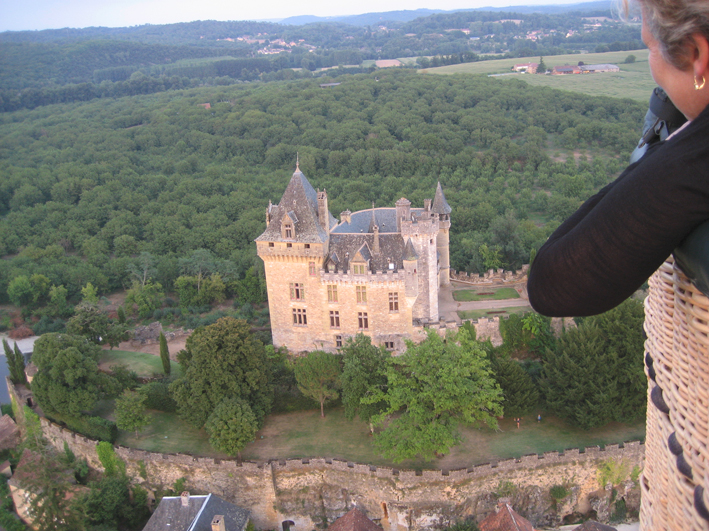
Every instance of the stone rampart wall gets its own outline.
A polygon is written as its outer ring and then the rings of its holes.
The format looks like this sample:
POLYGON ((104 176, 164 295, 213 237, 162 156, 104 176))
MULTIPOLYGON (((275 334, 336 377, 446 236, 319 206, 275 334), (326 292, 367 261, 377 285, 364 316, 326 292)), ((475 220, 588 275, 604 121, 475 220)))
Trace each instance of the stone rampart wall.
POLYGON ((495 270, 491 269, 482 274, 469 274, 466 272, 461 272, 451 269, 450 274, 451 280, 477 285, 505 284, 517 282, 526 281, 527 273, 530 265, 524 264, 520 270, 514 271, 506 271, 502 269, 495 270))
MULTIPOLYGON (((588 505, 589 496, 598 489, 597 466, 606 459, 627 460, 632 467, 643 465, 644 445, 635 441, 619 445, 609 445, 604 449, 594 447, 536 454, 477 465, 462 470, 402 470, 323 458, 277 460, 265 463, 238 462, 179 454, 162 454, 116 446, 116 453, 126 462, 128 475, 148 488, 170 487, 177 479, 186 478, 186 486, 194 493, 212 492, 251 511, 254 522, 259 529, 278 529, 283 520, 293 520, 297 529, 314 529, 333 521, 355 505, 382 524, 386 531, 417 531, 446 525, 461 518, 472 517, 480 519, 494 509, 497 498, 493 493, 499 490, 501 484, 508 482, 514 486, 513 501, 515 508, 538 525, 560 520, 565 514, 549 515, 555 505, 548 491, 554 485, 573 485, 573 495, 566 510, 572 512, 588 505)), ((78 457, 85 458, 93 469, 102 470, 96 451, 96 442, 78 435, 42 418, 42 428, 46 438, 60 451, 66 443, 78 457)))

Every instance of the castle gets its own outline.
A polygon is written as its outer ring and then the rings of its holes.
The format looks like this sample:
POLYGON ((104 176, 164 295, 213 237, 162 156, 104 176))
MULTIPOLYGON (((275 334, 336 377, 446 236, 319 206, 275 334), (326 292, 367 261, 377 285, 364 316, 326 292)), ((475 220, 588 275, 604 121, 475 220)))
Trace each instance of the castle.
POLYGON ((371 337, 373 342, 395 352, 406 350, 404 339, 417 339, 425 325, 439 322, 438 298, 439 287, 450 283, 449 249, 450 209, 439 182, 433 201, 426 199, 423 208, 413 208, 405 197, 397 201, 394 208, 374 208, 357 212, 343 211, 338 222, 329 211, 326 191, 316 191, 297 166, 278 205, 269 204, 266 214, 267 229, 256 239, 258 256, 264 261, 274 346, 284 346, 293 352, 316 350, 336 351, 348 337, 361 333, 371 337))

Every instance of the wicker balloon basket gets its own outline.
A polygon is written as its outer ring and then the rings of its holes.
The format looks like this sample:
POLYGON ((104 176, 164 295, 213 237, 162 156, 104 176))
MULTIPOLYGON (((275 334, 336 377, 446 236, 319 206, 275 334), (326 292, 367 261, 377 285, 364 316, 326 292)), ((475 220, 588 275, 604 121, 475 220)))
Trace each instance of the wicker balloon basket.
POLYGON ((642 500, 640 519, 642 531, 675 530, 709 531, 709 299, 694 286, 670 258, 649 280, 650 290, 645 303, 645 328, 647 335, 645 359, 648 381, 648 398, 645 467, 641 478, 642 500))

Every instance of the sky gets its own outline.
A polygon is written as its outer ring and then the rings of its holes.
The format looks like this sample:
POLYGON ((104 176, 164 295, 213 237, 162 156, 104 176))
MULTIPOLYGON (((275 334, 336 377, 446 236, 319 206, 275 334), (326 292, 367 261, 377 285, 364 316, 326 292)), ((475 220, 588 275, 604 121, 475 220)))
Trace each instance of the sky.
POLYGON ((569 4, 583 0, 363 0, 356 1, 306 0, 295 2, 291 0, 203 0, 199 1, 171 0, 0 0, 0 31, 55 29, 68 27, 79 28, 94 26, 123 27, 147 24, 162 24, 203 20, 263 20, 280 19, 299 15, 338 16, 398 10, 412 10, 423 8, 450 10, 476 8, 491 6, 569 4))

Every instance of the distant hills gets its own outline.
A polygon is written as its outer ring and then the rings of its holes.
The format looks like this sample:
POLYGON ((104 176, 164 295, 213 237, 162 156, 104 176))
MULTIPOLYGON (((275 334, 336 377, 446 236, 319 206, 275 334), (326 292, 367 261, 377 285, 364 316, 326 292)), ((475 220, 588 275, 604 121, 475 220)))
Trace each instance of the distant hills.
POLYGON ((357 26, 366 26, 378 24, 385 22, 408 22, 415 19, 435 14, 452 13, 466 11, 478 11, 501 12, 557 14, 571 12, 584 12, 607 11, 611 9, 611 0, 596 1, 571 4, 549 5, 526 5, 502 7, 484 7, 472 9, 442 10, 430 9, 405 10, 369 13, 355 15, 332 17, 320 17, 312 15, 302 15, 271 21, 286 25, 299 25, 334 22, 357 26))

